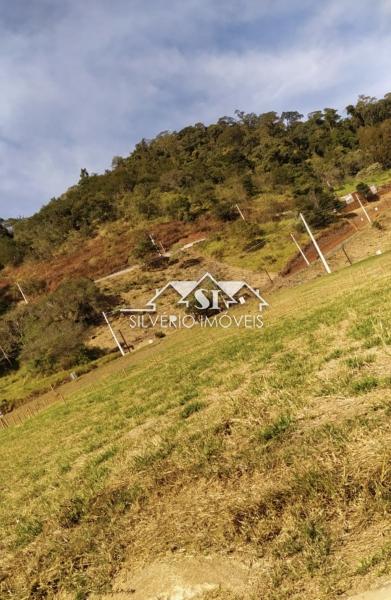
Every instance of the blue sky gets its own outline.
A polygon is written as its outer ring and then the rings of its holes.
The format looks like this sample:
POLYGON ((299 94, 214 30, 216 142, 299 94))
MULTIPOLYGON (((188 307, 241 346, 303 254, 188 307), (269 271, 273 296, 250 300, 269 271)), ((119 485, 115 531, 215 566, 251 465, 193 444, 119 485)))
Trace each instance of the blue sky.
POLYGON ((305 114, 314 109, 335 106, 342 109, 361 93, 380 97, 391 90, 391 0, 82 0, 0 0, 0 217, 30 215, 51 198, 60 194, 77 181, 81 166, 95 173, 110 167, 113 155, 127 155, 142 137, 151 138, 162 130, 177 129, 195 122, 209 123, 224 115, 233 115, 235 109, 259 113, 271 110, 298 110, 305 114))

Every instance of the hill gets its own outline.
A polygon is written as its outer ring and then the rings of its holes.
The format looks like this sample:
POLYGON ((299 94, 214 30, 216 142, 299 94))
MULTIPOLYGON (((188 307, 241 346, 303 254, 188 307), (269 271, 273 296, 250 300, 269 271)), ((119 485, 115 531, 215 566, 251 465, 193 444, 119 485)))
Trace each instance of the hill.
POLYGON ((281 600, 285 598, 330 600, 369 587, 373 581, 390 573, 390 389, 390 252, 294 287, 269 292, 263 330, 204 329, 180 330, 63 387, 58 401, 16 427, 0 430, 2 504, 0 510, 2 567, 0 588, 4 597, 59 598, 155 598, 159 594, 204 593, 204 598, 281 600))
MULTIPOLYGON (((208 126, 199 124, 142 141, 128 157, 114 157, 111 169, 99 176, 82 170, 79 182, 31 217, 0 224, 0 491, 0 597, 155 600, 160 597, 235 600, 333 599, 367 589, 390 574, 390 334, 391 195, 390 94, 379 100, 362 96, 343 118, 330 107, 304 117, 295 111, 258 115, 239 112, 208 126), (223 282, 241 281, 259 289, 268 303, 263 328, 132 328, 119 307, 142 307, 170 281, 196 281, 207 271, 223 282), (326 276, 298 216, 305 214, 333 272, 326 276), (357 190, 365 208, 341 203, 340 196, 357 190), (101 312, 105 312, 128 354, 121 356, 101 312), (308 268, 290 236, 292 232, 310 261, 308 268)), ((260 315, 244 294, 237 306, 228 311, 237 319, 260 315)), ((197 319, 193 298, 177 314, 197 319)), ((160 298, 162 310, 171 313, 174 299, 169 294, 160 298)))
MULTIPOLYGON (((295 111, 257 115, 236 111, 235 117, 224 117, 209 126, 198 123, 177 132, 163 132, 151 140, 142 140, 128 157, 114 157, 111 169, 100 175, 81 170, 80 181, 29 218, 14 220, 0 226, 0 374, 8 397, 0 397, 2 409, 7 410, 38 390, 45 389, 46 383, 36 384, 36 379, 54 382, 64 377, 64 367, 85 369, 88 362, 92 365, 106 346, 93 349, 86 343, 87 338, 102 339, 95 329, 101 310, 79 323, 76 310, 68 319, 66 292, 67 281, 78 279, 79 306, 88 287, 91 307, 111 306, 115 299, 95 302, 100 290, 93 291, 86 278, 97 281, 114 272, 141 265, 146 280, 153 280, 153 272, 175 262, 177 251, 195 240, 205 239, 197 248, 202 260, 209 260, 225 271, 239 269, 261 273, 267 284, 273 279, 278 286, 280 275, 294 274, 303 267, 290 237, 293 231, 299 244, 308 245, 307 237, 298 219, 298 212, 302 211, 330 253, 362 226, 358 215, 345 213, 339 197, 344 192, 359 189, 364 202, 379 201, 367 184, 384 182, 390 177, 391 156, 388 133, 391 121, 391 98, 388 93, 382 100, 361 96, 356 104, 348 106, 345 118, 330 108, 313 112, 306 117, 295 111), (22 286, 30 305, 21 306, 17 283, 22 286), (46 349, 40 349, 40 339, 46 339, 46 349), (14 391, 9 395, 9 380, 14 391)), ((384 210, 372 215, 380 231, 388 209, 383 201, 384 210)), ((186 269, 175 268, 178 277, 186 277, 186 269)), ((367 254, 363 245, 356 258, 363 258, 367 254)), ((120 289, 117 304, 126 299, 120 289)), ((316 258, 307 246, 311 259, 316 258)))
POLYGON ((328 108, 310 113, 306 119, 296 111, 284 112, 280 115, 274 112, 259 115, 237 111, 235 118, 223 117, 217 123, 206 126, 199 122, 178 132, 163 132, 152 140, 142 140, 128 157, 114 157, 111 169, 101 175, 91 174, 82 168, 79 182, 58 198, 54 198, 36 214, 29 218, 13 221, 14 239, 0 236, 0 264, 16 264, 27 258, 44 259, 68 250, 81 240, 94 236, 103 224, 125 221, 130 229, 144 228, 162 221, 194 222, 204 215, 228 222, 238 217, 237 204, 244 205, 255 211, 260 221, 268 221, 280 213, 292 208, 304 210, 311 224, 317 227, 325 226, 333 220, 333 211, 338 206, 335 191, 354 177, 381 178, 381 171, 391 167, 389 132, 391 121, 391 98, 388 93, 382 100, 361 96, 356 104, 347 107, 347 116, 342 118, 335 109, 328 108))

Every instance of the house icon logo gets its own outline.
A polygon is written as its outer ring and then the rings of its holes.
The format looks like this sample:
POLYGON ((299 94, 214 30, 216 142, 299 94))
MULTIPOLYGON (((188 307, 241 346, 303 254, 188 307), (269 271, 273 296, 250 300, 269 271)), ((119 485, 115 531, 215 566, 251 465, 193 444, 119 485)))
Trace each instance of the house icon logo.
POLYGON ((246 282, 242 280, 216 280, 211 274, 207 272, 199 280, 184 280, 180 281, 174 280, 170 281, 162 288, 157 290, 151 299, 141 308, 123 308, 119 310, 123 313, 154 313, 158 310, 159 302, 165 294, 174 292, 178 297, 177 304, 187 309, 192 305, 200 312, 213 310, 217 311, 226 310, 236 305, 242 305, 246 303, 248 299, 253 298, 257 299, 259 311, 269 305, 261 295, 259 290, 255 289, 246 282))

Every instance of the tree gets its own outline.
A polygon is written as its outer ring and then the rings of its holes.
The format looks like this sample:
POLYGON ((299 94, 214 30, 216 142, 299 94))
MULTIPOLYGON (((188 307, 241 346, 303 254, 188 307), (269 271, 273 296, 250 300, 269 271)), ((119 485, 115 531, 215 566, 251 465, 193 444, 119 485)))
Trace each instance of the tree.
POLYGON ((362 128, 359 132, 359 140, 360 146, 371 162, 379 162, 385 168, 391 168, 391 119, 387 119, 379 125, 362 128))
POLYGON ((294 194, 295 202, 299 212, 303 212, 309 224, 317 228, 324 227, 334 221, 337 210, 341 207, 341 203, 335 195, 329 188, 324 186, 308 166, 297 175, 296 182, 295 181, 294 194))
POLYGON ((0 269, 4 268, 7 265, 11 265, 15 266, 20 264, 23 260, 26 253, 26 249, 24 244, 18 242, 10 236, 0 234, 0 269))
POLYGON ((149 260, 157 254, 156 248, 153 243, 149 235, 146 231, 142 231, 137 234, 132 252, 132 254, 135 259, 142 260, 147 262, 149 260))
POLYGON ((21 356, 21 360, 30 364, 33 369, 39 371, 49 373, 56 369, 66 369, 82 362, 88 361, 88 351, 84 344, 85 330, 81 324, 73 322, 69 320, 57 322, 48 322, 42 319, 37 321, 29 320, 26 326, 24 334, 24 341, 21 356))
POLYGON ((21 361, 29 364, 32 369, 44 372, 50 372, 58 368, 63 369, 88 360, 90 351, 86 347, 84 343, 89 326, 100 319, 102 310, 107 310, 114 302, 115 298, 102 294, 93 281, 81 278, 63 283, 53 292, 41 298, 36 304, 25 306, 17 327, 21 331, 19 349, 21 361))

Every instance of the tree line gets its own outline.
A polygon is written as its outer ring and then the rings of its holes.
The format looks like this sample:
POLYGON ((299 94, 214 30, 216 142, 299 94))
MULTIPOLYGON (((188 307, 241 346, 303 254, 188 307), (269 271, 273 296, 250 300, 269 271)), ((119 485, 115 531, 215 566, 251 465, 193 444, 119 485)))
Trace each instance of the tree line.
POLYGON ((338 203, 334 190, 348 177, 353 176, 375 162, 380 169, 391 167, 391 94, 386 94, 383 100, 361 95, 356 104, 347 106, 344 118, 333 107, 311 112, 306 118, 297 111, 269 112, 260 115, 236 111, 235 117, 223 117, 211 125, 199 123, 174 132, 164 131, 151 140, 142 139, 128 157, 113 157, 111 169, 100 175, 89 173, 82 168, 79 181, 58 198, 54 198, 32 217, 14 221, 14 238, 10 237, 0 228, 0 266, 19 263, 27 257, 40 259, 49 257, 71 236, 92 236, 103 223, 125 218, 134 227, 157 218, 191 221, 208 212, 222 221, 236 219, 235 203, 240 202, 256 203, 258 198, 269 192, 285 194, 291 199, 295 208, 304 211, 312 226, 321 227, 333 221, 338 203))

